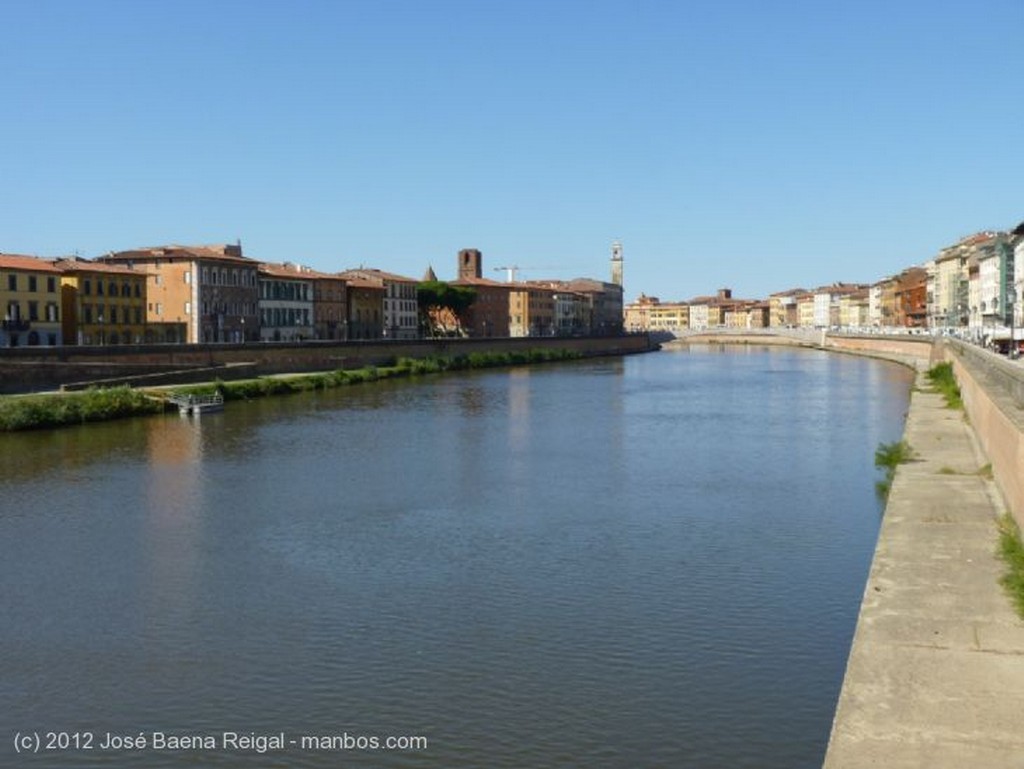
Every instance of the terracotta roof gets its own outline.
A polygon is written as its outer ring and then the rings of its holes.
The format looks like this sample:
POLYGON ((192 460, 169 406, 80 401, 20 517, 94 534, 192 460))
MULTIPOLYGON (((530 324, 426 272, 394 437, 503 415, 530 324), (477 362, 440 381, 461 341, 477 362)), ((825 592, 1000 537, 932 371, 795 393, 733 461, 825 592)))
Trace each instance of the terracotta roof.
POLYGON ((11 254, 0 254, 0 268, 16 270, 50 272, 60 272, 52 260, 31 256, 11 254))
POLYGON ((479 277, 464 277, 449 282, 453 285, 458 285, 500 288, 510 290, 514 285, 504 282, 491 280, 491 279, 479 277))
POLYGON ((112 252, 100 258, 106 261, 150 261, 158 259, 170 259, 174 258, 197 259, 227 261, 235 263, 243 263, 247 265, 255 265, 256 261, 241 255, 241 247, 232 244, 216 245, 186 246, 173 244, 164 246, 147 247, 119 252, 112 252))
POLYGON ((298 265, 287 263, 277 263, 259 262, 258 267, 259 273, 284 278, 299 280, 312 280, 314 276, 312 272, 305 269, 298 265))
POLYGON ((384 291, 384 286, 379 282, 367 280, 357 277, 347 275, 341 272, 337 277, 344 279, 350 288, 368 289, 384 291))
POLYGON ((62 259, 55 260, 55 266, 64 273, 83 271, 111 274, 131 275, 145 277, 147 273, 141 270, 137 270, 124 266, 77 258, 73 259, 62 259))
POLYGON ((357 268, 343 271, 340 275, 345 276, 351 275, 366 280, 375 280, 395 282, 419 283, 419 280, 405 276, 387 272, 373 268, 357 268))

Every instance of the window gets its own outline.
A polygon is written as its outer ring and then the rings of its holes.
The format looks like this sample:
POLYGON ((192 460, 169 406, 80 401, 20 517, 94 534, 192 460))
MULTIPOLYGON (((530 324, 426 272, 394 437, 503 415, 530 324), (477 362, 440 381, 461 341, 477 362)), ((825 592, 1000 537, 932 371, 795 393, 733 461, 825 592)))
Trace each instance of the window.
POLYGON ((12 274, 8 276, 8 290, 13 291, 17 291, 17 275, 12 274))
POLYGON ((187 316, 191 314, 191 302, 187 301, 184 304, 184 312, 187 316))
POLYGON ((118 323, 118 309, 115 305, 110 308, 110 317, 109 319, 110 323, 114 324, 118 323))
POLYGON ((154 281, 155 285, 159 286, 162 285, 162 275, 158 274, 154 276, 154 281))
POLYGON ((104 296, 104 285, 102 281, 98 280, 96 286, 96 292, 98 296, 104 296))
POLYGON ((192 280, 191 281, 192 275, 191 270, 187 270, 184 274, 184 282, 187 284, 191 284, 192 280))
POLYGON ((92 291, 92 285, 91 280, 85 279, 83 282, 83 293, 87 296, 91 295, 92 291))
POLYGON ((141 286, 139 282, 134 283, 134 296, 137 298, 141 298, 141 286))
POLYGON ((58 308, 56 303, 51 302, 46 305, 46 320, 49 322, 54 322, 58 321, 58 308))
POLYGON ((31 301, 28 304, 29 321, 39 321, 38 303, 39 302, 31 301))
POLYGON ((157 302, 159 303, 156 303, 156 315, 158 316, 162 316, 162 303, 157 302))
POLYGON ((52 293, 56 292, 56 278, 52 277, 47 277, 47 292, 52 293))
POLYGON ((118 294, 117 284, 112 281, 109 284, 109 289, 108 296, 116 297, 118 294))
POLYGON ((37 291, 37 277, 31 274, 28 278, 28 291, 34 293, 37 291))
POLYGON ((83 317, 85 323, 90 324, 93 322, 93 313, 91 305, 83 305, 83 317))
POLYGON ((126 298, 131 296, 131 285, 127 282, 123 282, 121 289, 121 293, 122 297, 126 297, 126 298))

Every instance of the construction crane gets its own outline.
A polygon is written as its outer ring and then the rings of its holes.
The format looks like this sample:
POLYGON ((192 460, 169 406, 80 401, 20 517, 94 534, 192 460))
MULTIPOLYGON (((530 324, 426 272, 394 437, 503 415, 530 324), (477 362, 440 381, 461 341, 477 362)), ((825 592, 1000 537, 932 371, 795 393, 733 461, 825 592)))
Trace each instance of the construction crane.
POLYGON ((507 273, 507 282, 511 283, 515 282, 516 274, 521 268, 517 265, 513 265, 511 266, 506 266, 494 267, 493 270, 497 272, 504 271, 507 273))

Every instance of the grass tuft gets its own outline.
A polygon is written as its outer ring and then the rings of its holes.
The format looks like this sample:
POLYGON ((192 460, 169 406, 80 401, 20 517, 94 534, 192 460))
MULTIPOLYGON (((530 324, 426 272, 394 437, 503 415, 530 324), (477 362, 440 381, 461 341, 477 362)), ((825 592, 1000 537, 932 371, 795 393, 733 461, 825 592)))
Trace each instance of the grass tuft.
POLYGON ((1022 543, 1020 530, 1012 516, 1008 512, 998 521, 999 533, 999 555, 1006 565, 1006 572, 1000 580, 1001 584, 1007 592, 1018 614, 1024 619, 1024 543, 1022 543))
POLYGON ((952 364, 947 361, 936 365, 927 371, 926 375, 934 390, 943 395, 947 408, 963 410, 963 403, 961 397, 961 392, 954 375, 952 364))
POLYGON ((875 466, 885 470, 885 478, 877 482, 875 487, 877 495, 883 500, 887 499, 896 471, 897 466, 911 461, 916 457, 915 453, 911 446, 904 440, 892 443, 879 445, 875 453, 875 466))

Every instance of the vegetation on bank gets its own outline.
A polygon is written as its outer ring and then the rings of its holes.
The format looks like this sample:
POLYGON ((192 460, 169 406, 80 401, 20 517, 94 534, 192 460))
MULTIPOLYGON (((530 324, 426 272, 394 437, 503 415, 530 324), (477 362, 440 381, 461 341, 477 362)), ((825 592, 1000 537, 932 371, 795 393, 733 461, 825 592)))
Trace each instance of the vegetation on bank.
POLYGON ((952 364, 947 361, 936 365, 927 371, 926 375, 933 388, 943 396, 947 407, 952 409, 963 410, 963 405, 960 388, 954 376, 952 364))
POLYGON ((1019 615, 1024 619, 1024 544, 1021 539, 1021 533, 1016 523, 1010 514, 1006 513, 999 521, 1000 540, 999 545, 999 555, 1006 565, 1007 570, 1001 579, 1001 583, 1006 590, 1019 615))
MULTIPOLYGON (((452 371, 568 360, 582 358, 581 352, 565 349, 534 349, 520 352, 478 352, 450 357, 398 358, 392 365, 298 375, 269 376, 229 382, 218 380, 212 383, 176 388, 175 392, 182 394, 208 394, 218 390, 226 400, 245 400, 267 396, 328 389, 373 381, 452 371)), ((22 396, 0 396, 0 430, 9 431, 50 428, 163 412, 168 406, 156 394, 125 387, 90 389, 83 392, 22 396)))
POLYGON ((159 413, 164 410, 164 404, 158 400, 147 396, 144 392, 127 387, 91 389, 82 392, 23 396, 7 396, 0 398, 0 430, 8 431, 47 428, 102 421, 137 415, 159 413))
POLYGON ((875 466, 885 470, 885 478, 875 483, 876 492, 881 499, 887 500, 898 465, 907 463, 915 459, 915 453, 912 447, 906 441, 903 440, 887 444, 880 444, 876 450, 874 460, 875 466))

